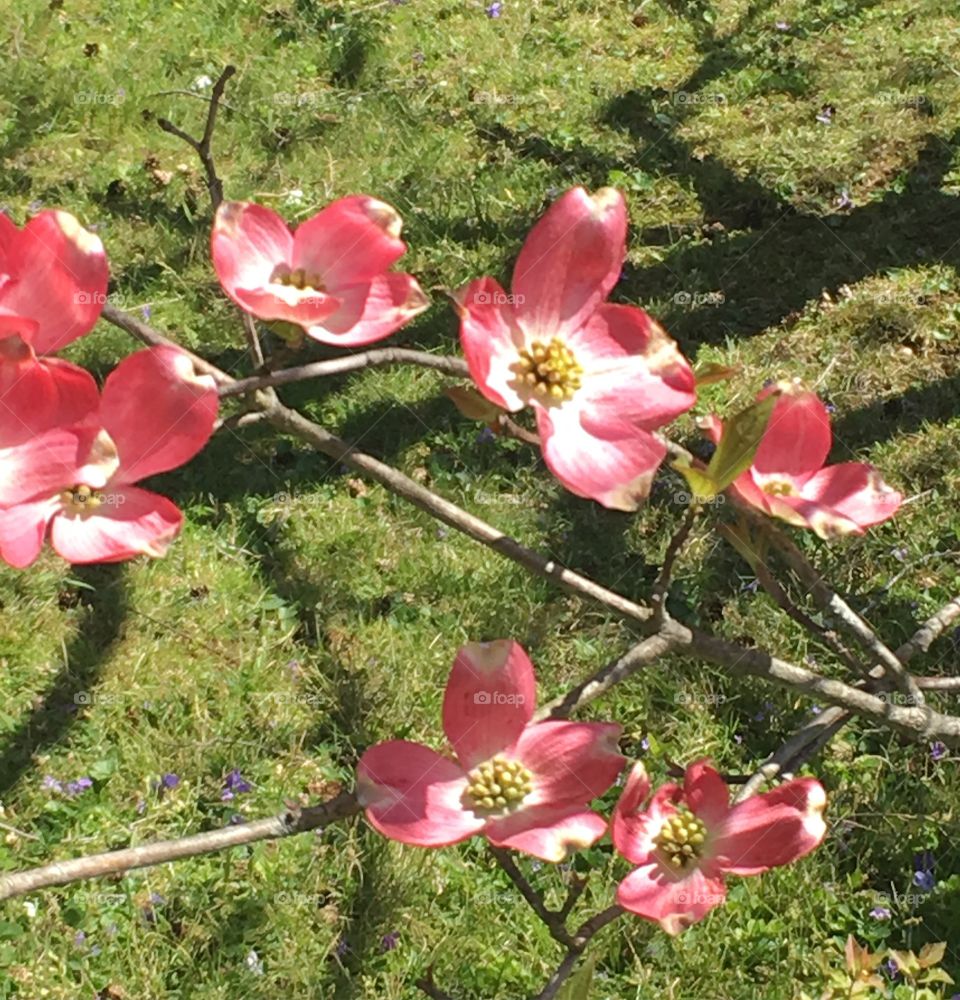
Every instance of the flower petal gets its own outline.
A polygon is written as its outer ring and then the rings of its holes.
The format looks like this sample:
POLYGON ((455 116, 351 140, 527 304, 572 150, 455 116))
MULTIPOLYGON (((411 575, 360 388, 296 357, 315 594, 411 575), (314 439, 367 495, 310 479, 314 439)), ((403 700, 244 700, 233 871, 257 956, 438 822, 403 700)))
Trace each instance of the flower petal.
POLYGON ((619 752, 617 743, 623 728, 619 724, 587 722, 582 723, 554 720, 528 726, 520 735, 512 754, 531 771, 534 789, 524 804, 554 806, 582 805, 603 794, 624 768, 625 759, 619 752))
POLYGON ((643 764, 639 762, 632 768, 623 791, 614 810, 612 821, 612 840, 617 851, 633 864, 647 864, 654 848, 652 841, 659 831, 665 816, 676 811, 672 805, 681 796, 681 790, 676 784, 668 783, 659 788, 647 807, 643 808, 650 791, 651 784, 643 764))
POLYGON ((92 513, 70 514, 62 510, 54 517, 51 527, 51 544, 61 557, 73 564, 103 563, 124 561, 142 555, 157 557, 164 555, 170 543, 179 532, 183 522, 183 515, 168 498, 132 486, 108 487, 104 489, 103 503, 92 513))
POLYGON ((801 494, 803 501, 809 502, 809 507, 800 508, 811 525, 823 537, 847 532, 846 525, 852 524, 857 533, 869 526, 883 522, 893 516, 902 504, 903 496, 884 482, 876 469, 865 463, 850 462, 826 467, 822 469, 804 484, 801 494), (809 508, 819 508, 816 512, 809 508))
POLYGON ((534 668, 523 648, 514 640, 499 640, 489 643, 468 643, 459 650, 448 679, 443 702, 443 728, 465 770, 469 769, 514 745, 533 715, 536 698, 534 668))
POLYGON ((0 557, 11 566, 23 568, 33 563, 42 549, 48 525, 59 507, 59 501, 54 497, 47 496, 39 499, 0 510, 0 557))
POLYGON ((103 426, 115 443, 120 462, 117 481, 132 482, 181 466, 199 452, 211 437, 218 410, 218 394, 214 380, 209 375, 197 375, 188 356, 175 348, 154 347, 128 355, 107 377, 102 393, 100 413, 103 426))
MULTIPOLYGON (((31 346, 15 334, 0 338, 0 446, 15 446, 51 429, 76 424, 94 415, 99 403, 99 394, 93 377, 86 371, 65 361, 52 358, 37 359, 31 346)), ((0 336, 3 336, 3 321, 0 317, 0 336)))
MULTIPOLYGON (((829 418, 826 408, 814 393, 800 388, 792 383, 780 383, 781 394, 775 405, 751 467, 758 485, 762 488, 766 477, 779 480, 795 481, 798 487, 822 467, 830 450, 832 439, 829 418)), ((769 393, 761 393, 758 398, 762 398, 769 393)))
POLYGON ((518 319, 526 332, 541 339, 562 338, 581 327, 607 296, 619 277, 625 255, 626 209, 622 194, 611 188, 604 188, 591 195, 581 186, 568 191, 555 202, 529 233, 515 266, 512 285, 518 319))
POLYGON ((601 838, 606 830, 606 821, 596 813, 574 807, 559 810, 545 807, 523 809, 512 815, 488 822, 485 832, 490 842, 496 846, 517 850, 552 863, 562 862, 571 852, 590 846, 601 838))
POLYGON ((725 901, 726 889, 722 879, 708 877, 696 867, 684 877, 665 869, 658 862, 652 862, 632 871, 620 884, 617 893, 617 903, 625 909, 649 920, 658 922, 663 930, 672 935, 676 935, 700 920, 713 908, 725 901))
POLYGON ((0 309, 30 318, 38 324, 31 344, 38 354, 47 354, 61 349, 93 328, 106 301, 108 267, 103 245, 98 237, 81 226, 74 216, 62 210, 46 210, 33 217, 20 231, 5 224, 5 237, 0 242, 0 274, 5 273, 9 278, 0 285, 0 309))
POLYGON ((366 195, 355 195, 339 199, 299 225, 294 233, 293 267, 320 274, 326 287, 334 291, 341 287, 367 283, 390 268, 405 253, 406 245, 399 238, 402 226, 401 216, 389 205, 366 195))
POLYGON ((430 303, 414 277, 405 273, 388 272, 376 276, 366 283, 340 286, 334 291, 338 304, 336 309, 316 322, 304 325, 308 335, 318 341, 339 346, 360 346, 386 338, 428 307, 430 303))
POLYGON ((511 384, 517 376, 510 367, 518 360, 520 349, 525 345, 525 337, 517 324, 510 298, 493 278, 481 278, 458 291, 454 299, 461 322, 460 336, 461 344, 471 375, 481 392, 496 405, 512 411, 519 410, 526 404, 511 384))
POLYGON ((696 401, 695 380, 691 367, 667 333, 640 308, 605 304, 600 307, 583 328, 570 335, 567 344, 585 370, 578 400, 590 423, 605 424, 615 421, 630 423, 648 430, 661 427, 692 407, 696 401))
POLYGON ((211 239, 211 249, 214 267, 224 290, 233 298, 235 288, 259 288, 269 283, 278 265, 293 266, 294 237, 286 223, 279 215, 268 208, 251 202, 224 201, 218 208, 214 222, 211 239))
POLYGON ((579 496, 595 500, 609 508, 626 511, 635 510, 648 495, 656 472, 666 453, 666 447, 650 433, 618 421, 604 425, 583 416, 576 399, 560 406, 545 408, 537 405, 537 422, 544 460, 552 473, 569 490, 579 496))
POLYGON ((694 814, 703 821, 709 830, 724 821, 730 809, 729 800, 729 789, 721 776, 711 765, 707 759, 701 759, 688 766, 684 778, 684 800, 694 814))
POLYGON ((79 466, 90 439, 90 433, 66 428, 53 428, 32 437, 29 441, 10 447, 0 447, 0 507, 10 507, 44 495, 52 495, 77 481, 79 466))
POLYGON ((725 871, 740 875, 759 874, 771 868, 791 863, 814 850, 822 841, 827 830, 822 814, 826 805, 826 796, 822 785, 812 777, 790 780, 772 791, 750 797, 733 808, 709 841, 711 858, 725 871))
POLYGON ((406 844, 436 847, 457 843, 481 831, 486 823, 463 806, 462 801, 467 785, 466 775, 456 763, 419 744, 407 741, 394 740, 372 746, 363 755, 357 767, 357 796, 371 825, 386 837, 406 844))
POLYGON ((302 289, 273 283, 257 289, 237 288, 231 297, 242 309, 263 320, 290 322, 301 326, 305 329, 333 314, 341 305, 340 298, 309 288, 302 289))

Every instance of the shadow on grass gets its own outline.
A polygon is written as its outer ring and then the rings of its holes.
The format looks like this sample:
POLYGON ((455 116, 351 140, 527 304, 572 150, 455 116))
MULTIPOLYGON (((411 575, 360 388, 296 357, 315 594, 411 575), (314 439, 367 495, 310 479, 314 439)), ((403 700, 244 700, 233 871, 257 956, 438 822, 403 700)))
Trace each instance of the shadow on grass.
POLYGON ((122 565, 75 567, 74 572, 77 579, 91 586, 93 590, 78 589, 77 596, 86 609, 79 630, 66 649, 66 660, 41 702, 8 738, 0 749, 0 796, 4 795, 30 767, 33 757, 62 741, 76 722, 79 704, 93 693, 99 672, 114 643, 119 639, 127 616, 128 604, 122 565))

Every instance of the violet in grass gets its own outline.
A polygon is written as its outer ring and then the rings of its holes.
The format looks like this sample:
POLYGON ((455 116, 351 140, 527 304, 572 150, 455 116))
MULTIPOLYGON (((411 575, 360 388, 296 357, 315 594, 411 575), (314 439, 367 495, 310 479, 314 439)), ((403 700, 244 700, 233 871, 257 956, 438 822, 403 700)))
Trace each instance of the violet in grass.
POLYGON ((382 936, 380 944, 380 949, 383 953, 391 951, 398 946, 400 935, 399 931, 394 931, 382 936))
POLYGON ((876 906, 870 910, 869 915, 872 919, 885 921, 891 919, 891 912, 889 908, 882 906, 876 906))
POLYGON ((488 5, 485 9, 487 16, 492 19, 497 19, 502 15, 503 5, 499 0, 494 0, 496 1, 488 5))
POLYGON ((227 776, 224 782, 224 788, 221 795, 222 801, 231 801, 236 795, 248 793, 252 790, 252 785, 243 778, 239 769, 233 769, 227 776))
POLYGON ((947 755, 948 750, 945 744, 940 741, 936 741, 930 744, 930 755, 933 761, 938 761, 947 755))

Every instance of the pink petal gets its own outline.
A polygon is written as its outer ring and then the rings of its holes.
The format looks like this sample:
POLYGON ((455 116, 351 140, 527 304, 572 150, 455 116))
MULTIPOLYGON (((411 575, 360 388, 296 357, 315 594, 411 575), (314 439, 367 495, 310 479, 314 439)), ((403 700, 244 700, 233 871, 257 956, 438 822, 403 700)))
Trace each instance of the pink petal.
POLYGON ((642 864, 648 861, 654 848, 653 839, 658 833, 665 817, 675 811, 673 803, 681 797, 680 787, 669 782, 659 788, 647 807, 643 808, 650 791, 651 784, 643 764, 638 762, 631 771, 614 811, 612 821, 612 838, 616 850, 633 864, 642 864))
MULTIPOLYGON (((740 500, 766 513, 770 512, 770 496, 764 492, 754 479, 752 469, 748 469, 731 484, 730 489, 740 500)), ((723 431, 723 421, 715 415, 709 415, 698 419, 698 425, 714 444, 719 444, 723 431)))
MULTIPOLYGON (((815 394, 787 383, 781 383, 782 394, 775 405, 752 466, 756 482, 762 487, 766 477, 794 482, 798 487, 822 467, 830 450, 832 438, 828 414, 824 405, 815 394)), ((760 399, 768 393, 761 393, 760 399)))
POLYGON ((640 308, 608 304, 601 306, 582 329, 570 335, 567 344, 585 370, 577 400, 591 424, 630 423, 648 430, 661 427, 692 407, 696 400, 695 379, 689 364, 666 332, 640 308))
POLYGON ((903 496, 884 482, 876 469, 868 464, 851 462, 826 467, 806 482, 802 490, 802 499, 821 509, 822 513, 818 518, 807 515, 811 523, 824 538, 834 533, 831 522, 852 523, 858 530, 884 521, 893 516, 902 504, 903 496))
POLYGON ((414 278, 409 274, 388 272, 379 275, 362 284, 340 286, 334 291, 338 304, 337 309, 314 323, 305 325, 307 334, 317 341, 344 347, 365 345, 388 337, 429 306, 429 301, 414 278))
MULTIPOLYGON (((292 267, 294 238, 284 220, 272 210, 251 202, 223 202, 217 211, 211 236, 211 250, 213 263, 219 280, 226 294, 245 310, 254 311, 254 306, 244 298, 244 293, 269 293, 279 287, 271 284, 279 266, 292 267)), ((272 296, 264 300, 252 300, 264 308, 274 300, 272 296)), ((288 318, 254 312, 266 319, 288 318)))
POLYGON ((618 740, 623 728, 617 724, 584 722, 547 721, 526 727, 510 754, 531 770, 534 790, 524 804, 555 807, 584 804, 601 795, 611 786, 624 767, 625 759, 618 751, 618 740))
POLYGON ((803 778, 789 781, 769 792, 753 796, 734 807, 709 841, 711 858, 724 870, 739 875, 759 874, 771 868, 791 863, 814 850, 822 841, 827 830, 822 813, 827 803, 823 786, 812 778, 803 778))
POLYGON ((341 306, 341 300, 335 296, 312 289, 303 289, 275 284, 271 284, 257 289, 238 288, 231 297, 245 311, 263 320, 290 322, 301 326, 305 329, 333 314, 341 306))
POLYGON ((490 643, 469 643, 459 650, 448 679, 443 702, 443 728, 463 767, 468 770, 513 745, 533 715, 536 699, 536 691, 533 665, 523 648, 513 640, 498 640, 490 643))
POLYGON ((322 275, 326 286, 334 291, 341 287, 367 283, 389 269, 405 253, 406 245, 399 238, 402 226, 401 217, 391 206, 372 197, 356 195, 338 199, 298 226, 294 234, 293 267, 322 275))
POLYGON ((572 852, 592 845, 605 834, 607 823, 598 814, 575 807, 564 809, 538 807, 531 809, 523 809, 502 819, 491 820, 484 831, 491 844, 523 852, 551 863, 561 862, 572 852))
POLYGON ((635 510, 648 495, 656 472, 666 453, 666 447, 650 433, 614 420, 606 427, 579 411, 575 399, 559 406, 536 407, 538 428, 544 460, 552 473, 569 490, 579 496, 595 500, 608 508, 626 511, 635 510))
POLYGON ((363 754, 357 769, 357 795, 371 825, 386 837, 406 844, 435 847, 457 843, 481 831, 486 823, 464 807, 462 801, 468 782, 463 770, 454 762, 419 744, 407 741, 393 740, 373 746, 363 754))
POLYGON ((684 778, 684 798, 691 811, 702 820, 709 830, 724 821, 730 809, 729 800, 729 789, 719 773, 710 764, 708 760, 701 759, 688 766, 684 778))
POLYGON ((59 359, 37 359, 31 347, 17 335, 0 338, 0 446, 12 446, 25 442, 34 436, 56 427, 71 425, 93 416, 100 401, 95 380, 85 370, 59 359))
POLYGON ((53 353, 93 329, 106 300, 109 268, 103 246, 99 238, 81 226, 74 216, 61 210, 46 210, 33 217, 21 231, 4 222, 4 239, 0 242, 0 272, 5 272, 9 278, 0 285, 0 309, 27 317, 38 323, 31 344, 38 354, 53 353))
POLYGON ((519 358, 519 352, 527 340, 517 324, 511 299, 493 278, 482 278, 461 289, 454 298, 461 321, 460 341, 471 375, 480 390, 492 403, 511 411, 519 410, 526 404, 511 384, 517 376, 510 368, 519 358))
POLYGON ((0 507, 11 507, 42 495, 53 495, 77 481, 82 455, 89 443, 89 434, 72 429, 53 428, 13 447, 0 447, 0 507))
POLYGON ((7 508, 0 508, 0 557, 9 564, 17 568, 23 568, 33 563, 42 549, 48 525, 59 507, 59 501, 54 497, 46 497, 7 508))
POLYGON ((73 564, 102 563, 124 561, 142 555, 157 557, 164 555, 170 543, 179 532, 183 522, 183 515, 168 498, 131 486, 108 487, 104 491, 104 501, 93 513, 71 514, 62 510, 54 517, 51 527, 51 544, 61 557, 73 564))
POLYGON ((199 452, 211 437, 218 410, 218 394, 214 380, 209 375, 197 375, 188 356, 175 348, 155 347, 139 351, 125 358, 107 378, 103 389, 100 412, 103 426, 113 440, 120 458, 118 481, 133 482, 182 465, 199 452))
POLYGON ((580 186, 568 191, 553 204, 528 235, 514 269, 512 285, 518 318, 525 331, 542 339, 563 336, 581 327, 607 296, 619 277, 625 255, 626 209, 622 194, 611 188, 604 188, 591 195, 580 186))
POLYGON ((708 877, 696 867, 683 877, 669 871, 655 861, 633 870, 620 884, 617 893, 617 901, 620 906, 646 919, 657 922, 667 934, 675 935, 702 919, 713 908, 725 902, 726 889, 722 879, 708 877))

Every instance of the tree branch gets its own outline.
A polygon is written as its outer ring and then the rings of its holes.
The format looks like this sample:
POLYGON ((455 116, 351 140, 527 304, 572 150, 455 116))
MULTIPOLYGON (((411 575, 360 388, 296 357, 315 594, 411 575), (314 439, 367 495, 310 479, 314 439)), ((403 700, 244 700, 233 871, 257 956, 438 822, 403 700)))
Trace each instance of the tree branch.
POLYGON ((227 83, 236 72, 236 67, 227 65, 213 86, 203 136, 198 140, 164 118, 157 118, 157 124, 162 130, 175 136, 190 145, 198 155, 206 174, 208 188, 214 215, 223 200, 223 184, 217 174, 212 152, 211 145, 220 103, 227 83))
POLYGON ((67 884, 81 880, 123 873, 133 869, 151 866, 265 840, 279 839, 323 827, 356 814, 361 810, 353 792, 345 792, 326 803, 295 810, 288 810, 273 817, 185 837, 54 863, 38 868, 0 877, 0 900, 27 893, 40 888, 67 884))

